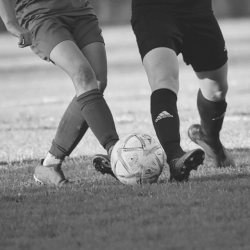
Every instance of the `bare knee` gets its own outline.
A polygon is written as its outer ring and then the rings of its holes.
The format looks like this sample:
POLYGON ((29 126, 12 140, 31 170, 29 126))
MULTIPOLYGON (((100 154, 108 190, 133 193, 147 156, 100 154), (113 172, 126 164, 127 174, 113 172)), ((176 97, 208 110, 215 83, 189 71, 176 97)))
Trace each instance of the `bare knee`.
POLYGON ((86 84, 86 85, 94 80, 95 78, 93 70, 88 66, 82 65, 81 64, 78 68, 78 70, 74 73, 72 77, 74 81, 75 82, 79 84, 86 84))
POLYGON ((211 101, 220 101, 226 98, 226 97, 228 90, 228 86, 227 81, 221 82, 212 81, 208 80, 203 80, 200 85, 201 90, 205 98, 211 101))
POLYGON ((147 73, 148 78, 150 85, 152 91, 163 88, 169 89, 177 94, 179 87, 179 63, 177 59, 176 53, 171 49, 165 48, 156 48, 147 53, 143 60, 143 64, 147 73))
POLYGON ((89 87, 91 90, 91 86, 96 85, 96 78, 94 73, 91 67, 88 65, 81 64, 78 68, 72 75, 71 77, 73 81, 76 88, 77 89, 83 89, 89 90, 89 87))
POLYGON ((219 101, 225 99, 228 90, 227 73, 227 69, 228 67, 226 62, 221 68, 212 71, 196 72, 197 77, 200 79, 200 87, 203 94, 206 99, 213 101, 219 101))
POLYGON ((217 90, 211 93, 211 97, 213 101, 220 101, 226 98, 227 90, 228 89, 224 89, 222 90, 217 90))

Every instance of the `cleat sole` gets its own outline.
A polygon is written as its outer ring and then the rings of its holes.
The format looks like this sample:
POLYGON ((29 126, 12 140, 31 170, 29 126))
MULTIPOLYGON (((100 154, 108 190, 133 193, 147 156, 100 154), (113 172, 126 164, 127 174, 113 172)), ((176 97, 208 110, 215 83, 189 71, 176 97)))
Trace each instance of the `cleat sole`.
MULTIPOLYGON (((198 166, 202 165, 205 158, 205 154, 203 150, 201 149, 195 149, 185 154, 183 157, 185 157, 181 163, 178 163, 178 161, 174 164, 176 165, 171 167, 176 169, 171 171, 173 172, 171 173, 170 171, 170 181, 174 181, 173 180, 180 182, 187 182, 191 171, 193 170, 197 170, 198 168, 198 166), (177 166, 181 164, 183 165, 181 166, 177 166)), ((179 159, 179 160, 180 161, 182 158, 179 159)))
POLYGON ((93 159, 92 158, 92 163, 96 170, 97 171, 101 173, 102 174, 108 174, 115 178, 116 180, 117 178, 114 174, 111 168, 109 159, 106 158, 109 156, 103 155, 95 155, 93 159))

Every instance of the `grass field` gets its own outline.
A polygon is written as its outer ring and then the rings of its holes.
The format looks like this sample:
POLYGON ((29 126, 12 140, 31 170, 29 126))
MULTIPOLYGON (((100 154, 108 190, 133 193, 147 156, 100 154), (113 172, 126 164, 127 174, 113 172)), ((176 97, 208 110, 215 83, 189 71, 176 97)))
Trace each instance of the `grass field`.
MULTIPOLYGON (((158 183, 150 186, 134 187, 125 186, 108 176, 102 176, 94 171, 91 162, 91 157, 96 153, 105 153, 90 130, 63 166, 66 176, 70 178, 72 184, 61 188, 37 186, 32 177, 34 168, 45 155, 55 134, 56 128, 64 111, 74 94, 73 86, 66 74, 49 63, 43 62, 28 49, 17 49, 16 39, 6 34, 0 34, 0 200, 0 249, 7 250, 73 249, 114 250, 124 249, 203 250, 215 249, 222 250, 250 250, 250 83, 250 54, 249 50, 250 38, 250 20, 225 20, 220 22, 227 44, 229 55, 229 78, 230 88, 227 99, 228 109, 221 137, 225 146, 231 151, 235 158, 236 168, 216 169, 208 162, 191 175, 189 183, 177 184, 168 182, 169 173, 167 167, 163 172, 158 183)), ((109 66, 109 86, 105 95, 114 116, 119 136, 134 132, 144 132, 156 138, 151 122, 149 107, 150 91, 137 49, 134 36, 129 26, 104 28, 109 66)), ((197 80, 191 68, 184 65, 180 56, 180 75, 181 85, 178 106, 180 114, 182 145, 185 150, 196 147, 188 138, 186 133, 189 126, 193 123, 199 122, 196 106, 197 80)))

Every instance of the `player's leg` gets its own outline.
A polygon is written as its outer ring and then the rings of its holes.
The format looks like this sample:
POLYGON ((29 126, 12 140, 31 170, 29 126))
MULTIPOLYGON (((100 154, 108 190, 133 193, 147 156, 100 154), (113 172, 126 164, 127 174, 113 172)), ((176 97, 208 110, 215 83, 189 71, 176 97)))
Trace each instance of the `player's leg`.
POLYGON ((57 65, 65 71, 70 77, 75 87, 77 97, 76 102, 81 111, 82 115, 93 132, 103 147, 107 150, 118 140, 118 135, 117 135, 112 115, 105 100, 104 101, 103 94, 99 92, 97 80, 93 69, 85 56, 81 52, 78 47, 74 42, 70 41, 63 41, 55 47, 52 51, 50 55, 51 60, 57 65))
POLYGON ((223 66, 216 70, 210 71, 196 72, 196 74, 200 80, 199 83, 200 89, 198 93, 197 100, 197 105, 201 119, 201 125, 203 133, 210 137, 214 138, 219 139, 219 134, 222 127, 223 122, 226 111, 227 106, 226 99, 226 95, 228 90, 227 75, 228 66, 226 62, 223 66))
MULTIPOLYGON (((52 32, 60 37, 56 37, 57 43, 49 55, 51 60, 65 70, 70 76, 74 83, 77 94, 81 96, 82 93, 87 91, 87 103, 84 108, 86 112, 86 106, 90 106, 94 112, 90 111, 89 113, 96 113, 96 106, 100 105, 103 107, 99 111, 102 115, 106 113, 105 119, 98 119, 97 124, 101 125, 103 130, 109 130, 101 139, 102 145, 107 149, 117 141, 117 135, 115 130, 112 116, 103 98, 98 89, 97 77, 101 76, 102 80, 106 78, 102 72, 95 71, 96 69, 93 64, 93 70, 91 65, 72 40, 70 36, 65 38, 65 34, 61 37, 62 32, 52 32), (72 64, 68 67, 66 64, 72 64), (100 120, 102 121, 102 126, 101 124, 100 120)), ((54 148, 53 154, 49 153, 46 159, 46 161, 42 163, 47 166, 57 165, 60 166, 64 156, 70 153, 82 137, 88 127, 83 116, 81 106, 75 97, 65 113, 67 117, 68 122, 63 122, 60 124, 61 128, 58 134, 61 135, 61 140, 66 134, 74 136, 68 142, 64 140, 66 147, 66 153, 64 148, 60 147, 62 143, 58 144, 54 148)), ((100 56, 100 62, 104 62, 104 67, 105 69, 106 55, 102 53, 100 56)), ((99 129, 97 125, 94 128, 95 131, 99 129)), ((102 132, 98 134, 100 140, 102 132)), ((41 48, 39 48, 39 53, 40 55, 41 48)), ((89 38, 87 42, 90 42, 89 38)))
POLYGON ((201 121, 201 125, 196 124, 191 126, 189 130, 189 135, 192 140, 202 147, 203 147, 208 157, 210 157, 215 167, 220 167, 233 166, 234 162, 232 157, 230 153, 225 149, 220 140, 220 132, 222 128, 227 106, 226 95, 228 90, 227 75, 227 62, 221 68, 212 71, 196 72, 197 75, 200 80, 200 89, 198 93, 197 100, 197 105, 200 116, 201 121))
MULTIPOLYGON (((76 89, 77 97, 73 99, 73 103, 72 103, 90 127, 102 145, 107 151, 115 144, 118 139, 112 115, 102 95, 99 90, 97 80, 94 71, 85 56, 81 52, 75 43, 69 40, 60 43, 52 50, 50 57, 53 62, 68 73, 72 80, 76 89)), ((62 159, 55 159, 55 154, 51 154, 46 158, 50 157, 50 167, 52 162, 59 161, 62 159)), ((57 165, 61 165, 58 162, 57 165)))
POLYGON ((183 27, 186 25, 180 27, 175 15, 169 13, 152 11, 144 14, 136 14, 132 16, 131 24, 136 37, 137 43, 152 92, 151 97, 151 111, 152 121, 158 138, 167 155, 167 161, 170 167, 170 171, 171 179, 178 181, 184 181, 188 179, 191 170, 196 168, 203 162, 204 152, 199 149, 187 153, 183 151, 180 145, 179 118, 177 107, 177 96, 179 88, 179 66, 177 56, 182 50, 183 27))
MULTIPOLYGON (((97 18, 94 16, 83 16, 74 20, 71 24, 74 26, 74 33, 73 35, 77 45, 81 50, 93 69, 95 74, 100 92, 103 93, 107 85, 107 64, 106 53, 104 45, 104 41, 99 27, 97 18)), ((88 125, 82 116, 81 111, 78 107, 76 97, 74 97, 72 101, 69 105, 64 114, 60 122, 56 135, 54 139, 50 150, 47 156, 44 161, 44 163, 50 164, 51 161, 54 162, 54 158, 60 159, 64 159, 65 156, 69 156, 70 154, 78 144, 88 129, 88 125)))
MULTIPOLYGON (((92 67, 96 73, 97 83, 98 83, 98 87, 102 93, 103 93, 107 85, 107 62, 106 53, 105 49, 104 44, 99 42, 100 43, 94 43, 87 46, 82 49, 83 53, 90 63, 92 67)), ((92 160, 93 164, 93 165, 97 171, 102 173, 103 174, 109 174, 114 177, 116 178, 111 169, 110 162, 110 155, 113 147, 112 145, 107 155, 98 154, 94 156, 92 160)))
MULTIPOLYGON (((82 49, 82 51, 85 56, 88 60, 96 74, 97 81, 98 85, 98 87, 102 93, 103 93, 107 85, 107 64, 106 53, 105 49, 104 44, 99 42, 100 43, 94 43, 90 44, 82 49)), ((97 171, 103 174, 109 174, 115 178, 116 178, 112 171, 110 163, 110 156, 113 146, 114 145, 112 145, 107 155, 98 154, 93 157, 92 161, 94 166, 97 171)))
MULTIPOLYGON (((52 162, 56 162, 54 158, 62 160, 67 156, 69 156, 74 149, 87 131, 88 127, 87 123, 82 116, 81 111, 77 104, 77 97, 74 97, 65 112, 61 120, 51 147, 48 154, 44 160, 44 164, 49 164, 52 162)), ((83 53, 93 69, 94 70, 100 92, 103 93, 107 85, 107 63, 106 54, 103 42, 94 42, 83 47, 82 52, 83 53)), ((97 40, 94 37, 93 40, 97 40)))
POLYGON ((170 167, 171 176, 169 180, 183 181, 187 181, 191 170, 196 169, 203 162, 204 156, 204 152, 199 149, 188 152, 187 153, 183 151, 180 145, 180 134, 179 129, 180 125, 177 107, 177 96, 179 88, 179 66, 176 54, 172 49, 166 48, 156 48, 147 53, 143 59, 143 63, 147 74, 149 83, 152 91, 151 100, 151 112, 153 124, 158 138, 167 156, 167 161, 170 167))
POLYGON ((151 112, 153 124, 158 138, 166 153, 169 161, 183 154, 183 152, 180 146, 179 119, 177 108, 177 96, 179 88, 179 66, 176 54, 172 49, 166 48, 155 48, 147 53, 143 59, 143 64, 147 74, 152 93, 151 96, 151 112))
POLYGON ((226 95, 228 90, 227 73, 228 69, 227 60, 227 52, 224 39, 218 24, 213 14, 211 13, 207 13, 209 14, 197 17, 196 22, 193 26, 189 36, 186 41, 186 48, 184 52, 184 58, 192 64, 200 83, 200 88, 197 99, 197 105, 201 120, 201 125, 196 124, 191 126, 188 132, 190 138, 204 149, 207 155, 211 157, 215 166, 220 167, 231 165, 234 165, 232 158, 228 151, 222 146, 220 139, 220 132, 222 127, 227 106, 226 99, 226 95))

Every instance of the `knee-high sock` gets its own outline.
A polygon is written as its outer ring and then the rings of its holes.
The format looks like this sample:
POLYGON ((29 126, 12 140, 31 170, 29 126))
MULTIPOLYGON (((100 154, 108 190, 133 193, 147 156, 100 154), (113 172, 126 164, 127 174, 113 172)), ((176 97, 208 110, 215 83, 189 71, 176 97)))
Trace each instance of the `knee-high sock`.
POLYGON ((180 146, 180 136, 179 129, 180 125, 177 107, 177 97, 175 93, 170 90, 166 89, 158 89, 152 93, 151 98, 151 114, 154 127, 158 138, 161 144, 164 149, 167 156, 167 161, 169 162, 173 159, 177 158, 183 155, 184 153, 180 146))
POLYGON ((227 106, 225 99, 221 101, 217 102, 214 102, 206 99, 202 94, 201 90, 199 90, 197 98, 197 105, 201 120, 201 128, 202 132, 206 135, 212 136, 215 140, 219 138, 219 133, 222 127, 227 106))
POLYGON ((77 102, 81 111, 82 115, 91 129, 94 134, 99 141, 102 146, 107 150, 116 143, 119 139, 116 130, 112 114, 107 104, 102 95, 98 89, 94 89, 83 94, 77 97, 77 102))
POLYGON ((87 123, 84 119, 78 104, 77 103, 77 99, 75 96, 73 99, 66 110, 59 124, 54 140, 52 141, 52 145, 49 151, 49 152, 57 158, 62 159, 66 158, 65 157, 65 156, 69 156, 78 144, 86 132, 88 128, 88 124, 87 123))

